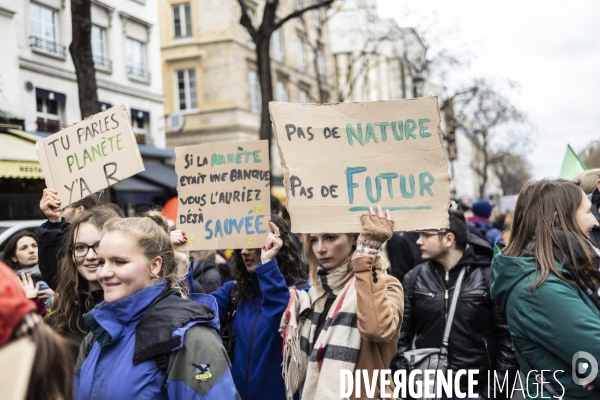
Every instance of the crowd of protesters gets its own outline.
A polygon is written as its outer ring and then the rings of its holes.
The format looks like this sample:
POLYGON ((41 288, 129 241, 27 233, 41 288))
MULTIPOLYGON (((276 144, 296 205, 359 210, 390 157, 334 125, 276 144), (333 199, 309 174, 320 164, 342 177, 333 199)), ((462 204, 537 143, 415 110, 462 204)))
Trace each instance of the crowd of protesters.
MULTIPOLYGON (((37 234, 16 234, 7 244, 0 267, 0 346, 8 346, 28 338, 36 348, 25 399, 331 399, 340 397, 340 371, 410 371, 418 366, 415 358, 438 348, 447 358, 448 370, 479 370, 475 399, 511 398, 513 383, 524 373, 523 388, 533 394, 533 388, 566 398, 600 399, 600 376, 585 382, 575 380, 574 354, 582 351, 600 360, 600 170, 591 170, 571 181, 546 179, 527 183, 521 190, 514 210, 501 214, 492 200, 458 201, 448 210, 449 228, 405 233, 380 206, 361 216, 361 234, 325 233, 292 234, 284 207, 273 196, 268 236, 262 248, 186 252, 187 233, 172 228, 158 210, 126 219, 118 206, 102 204, 94 194, 62 209, 56 190, 45 189, 39 206, 47 218, 37 234), (490 394, 494 376, 506 377, 509 384, 490 394), (552 378, 541 378, 529 371, 556 371, 552 378)), ((383 398, 395 391, 393 382, 375 389, 374 398, 383 398)), ((366 386, 359 387, 353 398, 369 399, 366 386)), ((465 375, 457 384, 466 392, 467 382, 465 375)))

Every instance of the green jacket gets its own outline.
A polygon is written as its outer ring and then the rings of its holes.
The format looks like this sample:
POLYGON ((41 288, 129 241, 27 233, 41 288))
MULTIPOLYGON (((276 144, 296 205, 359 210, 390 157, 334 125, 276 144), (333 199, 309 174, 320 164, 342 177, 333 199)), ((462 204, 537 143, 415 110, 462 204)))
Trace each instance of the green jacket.
MULTIPOLYGON (((576 285, 564 281, 554 274, 550 274, 542 286, 534 291, 527 289, 533 280, 537 281, 536 262, 532 253, 524 253, 522 257, 508 257, 501 254, 500 250, 496 245, 491 267, 491 295, 497 306, 506 311, 510 332, 514 342, 533 369, 550 371, 544 373, 544 378, 549 382, 559 395, 564 392, 565 399, 600 399, 600 372, 593 381, 597 389, 590 392, 574 382, 572 375, 575 352, 585 351, 600 361, 600 312, 583 291, 576 285)), ((539 386, 531 373, 528 380, 529 398, 541 398, 539 386)), ((522 372, 527 376, 529 369, 514 348, 522 372)), ((582 377, 590 376, 590 368, 582 377)), ((543 396, 551 397, 545 390, 543 396)))

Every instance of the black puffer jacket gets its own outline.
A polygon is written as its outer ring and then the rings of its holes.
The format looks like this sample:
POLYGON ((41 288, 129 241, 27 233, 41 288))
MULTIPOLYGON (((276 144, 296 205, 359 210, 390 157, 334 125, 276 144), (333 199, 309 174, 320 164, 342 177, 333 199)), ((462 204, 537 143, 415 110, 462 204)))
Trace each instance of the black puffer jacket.
MULTIPOLYGON (((451 330, 449 340, 448 356, 449 368, 453 370, 464 369, 479 369, 479 391, 487 398, 487 370, 495 370, 499 372, 510 371, 509 382, 513 382, 519 366, 512 351, 512 342, 507 325, 505 313, 496 307, 490 296, 489 280, 490 268, 490 259, 475 254, 473 246, 469 245, 457 265, 446 274, 442 265, 432 261, 427 262, 416 267, 407 274, 404 281, 405 305, 403 322, 396 356, 390 365, 392 370, 408 370, 408 361, 403 357, 404 352, 411 349, 415 338, 415 348, 441 348, 446 315, 454 292, 454 287, 461 268, 466 268, 451 330), (413 275, 418 273, 413 290, 408 287, 413 275)), ((466 379, 460 384, 465 389, 467 385, 466 379)))

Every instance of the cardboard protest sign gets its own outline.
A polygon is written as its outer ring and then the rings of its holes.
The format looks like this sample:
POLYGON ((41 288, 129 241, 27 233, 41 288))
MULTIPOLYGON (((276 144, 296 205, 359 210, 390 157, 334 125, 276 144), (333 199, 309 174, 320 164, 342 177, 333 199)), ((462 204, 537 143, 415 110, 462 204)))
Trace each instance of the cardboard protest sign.
POLYGON ((391 211, 397 231, 448 228, 447 210, 450 200, 448 168, 439 128, 440 118, 437 97, 424 98, 395 101, 322 105, 271 102, 269 108, 276 133, 285 176, 287 207, 292 219, 292 231, 306 233, 353 233, 361 231, 360 214, 379 204, 391 211))
POLYGON ((270 231, 268 223, 270 216, 270 174, 268 141, 257 141, 204 144, 175 148, 176 159, 175 166, 178 177, 178 209, 177 228, 184 231, 188 238, 186 249, 198 250, 249 248, 259 248, 263 246, 267 235, 270 231))
POLYGON ((136 141, 126 107, 119 105, 89 117, 36 143, 38 158, 45 177, 47 187, 55 189, 61 199, 63 208, 83 198, 144 170, 142 159, 136 141))

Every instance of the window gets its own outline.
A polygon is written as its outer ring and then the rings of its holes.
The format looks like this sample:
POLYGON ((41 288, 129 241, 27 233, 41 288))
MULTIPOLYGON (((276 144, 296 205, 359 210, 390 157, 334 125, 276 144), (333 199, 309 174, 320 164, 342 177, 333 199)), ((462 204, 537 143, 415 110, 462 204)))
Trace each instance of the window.
POLYGON ((176 71, 178 94, 178 105, 180 111, 197 109, 197 99, 195 69, 191 67, 191 69, 180 70, 176 71))
POLYGON ((303 38, 299 37, 297 37, 297 55, 298 69, 300 72, 304 72, 306 68, 306 63, 304 51, 304 42, 303 38))
POLYGON ((251 106, 251 112, 253 113, 260 114, 262 111, 262 98, 260 88, 260 83, 258 77, 257 72, 252 69, 249 73, 250 98, 251 106))
POLYGON ((283 38, 282 37, 281 29, 278 29, 274 31, 272 35, 273 39, 273 56, 276 61, 282 62, 284 58, 283 38))
POLYGON ((174 33, 175 37, 186 37, 192 35, 191 20, 190 3, 184 3, 172 6, 173 12, 174 29, 174 33))
POLYGON ((318 47, 316 57, 317 68, 317 72, 320 77, 326 76, 325 75, 325 62, 324 53, 322 47, 318 47))
POLYGON ((111 69, 111 63, 106 56, 106 31, 105 29, 95 25, 92 25, 91 36, 92 54, 95 68, 106 69, 111 69))
POLYGON ((277 97, 278 101, 284 102, 288 102, 289 101, 289 97, 287 88, 284 82, 280 81, 277 81, 277 97))
POLYGON ((65 46, 61 45, 57 43, 57 38, 55 18, 55 12, 49 8, 36 4, 30 2, 31 41, 31 47, 36 50, 56 55, 65 56, 65 46))
POLYGON ((133 130, 138 144, 148 144, 149 122, 150 116, 149 112, 142 111, 131 108, 131 118, 133 130))
POLYGON ((301 89, 299 93, 299 97, 300 103, 307 104, 305 103, 309 103, 309 96, 306 90, 301 89))
POLYGON ((61 117, 63 105, 66 101, 66 96, 63 94, 42 89, 36 88, 36 102, 37 130, 41 132, 48 132, 53 133, 58 132, 61 128, 61 117))
POLYGON ((149 80, 150 76, 149 72, 145 69, 146 64, 145 55, 145 44, 139 41, 127 37, 126 43, 127 57, 127 64, 128 76, 132 78, 144 80, 149 80))

